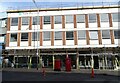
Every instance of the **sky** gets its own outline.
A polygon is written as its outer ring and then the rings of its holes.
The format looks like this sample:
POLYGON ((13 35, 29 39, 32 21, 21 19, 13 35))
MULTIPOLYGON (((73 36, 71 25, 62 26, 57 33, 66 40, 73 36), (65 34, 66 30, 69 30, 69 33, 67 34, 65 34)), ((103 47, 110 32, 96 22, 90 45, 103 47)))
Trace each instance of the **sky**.
MULTIPOLYGON (((100 5, 104 3, 104 5, 109 4, 111 4, 119 2, 119 0, 35 0, 36 3, 38 7, 43 8, 59 7, 64 7, 77 6, 88 5, 92 4, 96 5, 100 5)), ((33 0, 0 0, 0 18, 6 17, 6 13, 4 13, 8 10, 13 9, 30 9, 35 8, 35 3, 34 5, 33 0)))

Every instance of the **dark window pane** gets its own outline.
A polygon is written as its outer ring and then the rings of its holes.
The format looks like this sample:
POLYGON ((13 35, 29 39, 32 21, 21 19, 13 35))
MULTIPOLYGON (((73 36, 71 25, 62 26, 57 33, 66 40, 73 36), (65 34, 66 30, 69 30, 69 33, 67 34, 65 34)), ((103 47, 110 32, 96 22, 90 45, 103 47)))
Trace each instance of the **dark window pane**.
POLYGON ((21 33, 21 41, 28 41, 28 33, 21 33))
POLYGON ((50 16, 44 16, 44 24, 50 24, 50 16))
POLYGON ((73 40, 74 39, 73 36, 73 31, 66 31, 66 40, 73 40))
POLYGON ((17 33, 11 33, 10 43, 11 42, 16 42, 17 40, 17 33))

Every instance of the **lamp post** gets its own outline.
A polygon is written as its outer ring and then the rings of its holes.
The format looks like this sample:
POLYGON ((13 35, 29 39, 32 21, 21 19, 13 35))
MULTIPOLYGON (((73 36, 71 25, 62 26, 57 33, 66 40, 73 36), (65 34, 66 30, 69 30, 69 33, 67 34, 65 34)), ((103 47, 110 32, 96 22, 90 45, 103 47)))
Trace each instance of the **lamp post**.
POLYGON ((36 47, 37 51, 36 55, 37 57, 37 71, 38 69, 38 58, 39 54, 38 49, 38 25, 39 13, 39 9, 35 1, 36 0, 32 0, 34 4, 37 9, 37 49, 36 47))

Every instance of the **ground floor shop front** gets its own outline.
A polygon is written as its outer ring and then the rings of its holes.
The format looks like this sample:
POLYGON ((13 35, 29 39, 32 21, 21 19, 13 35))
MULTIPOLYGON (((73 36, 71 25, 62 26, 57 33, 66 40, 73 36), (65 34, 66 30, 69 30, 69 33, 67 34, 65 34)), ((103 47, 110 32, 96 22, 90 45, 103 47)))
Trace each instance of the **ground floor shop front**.
MULTIPOLYGON (((109 49, 98 49, 94 48, 94 49, 89 48, 87 49, 60 49, 55 50, 51 49, 43 50, 39 50, 39 54, 37 57, 36 52, 36 50, 11 50, 5 57, 5 59, 9 59, 9 62, 14 65, 11 67, 18 68, 25 68, 25 67, 29 69, 30 68, 42 68, 44 66, 46 68, 55 68, 55 60, 59 60, 58 59, 60 60, 61 67, 60 65, 61 70, 65 70, 66 62, 65 64, 66 56, 67 56, 70 58, 71 62, 71 69, 91 69, 93 67, 95 69, 109 69, 113 70, 114 69, 118 69, 120 66, 120 62, 119 49, 114 49, 113 51, 113 48, 109 49)), ((3 63, 3 67, 8 67, 9 64, 7 64, 3 63)))

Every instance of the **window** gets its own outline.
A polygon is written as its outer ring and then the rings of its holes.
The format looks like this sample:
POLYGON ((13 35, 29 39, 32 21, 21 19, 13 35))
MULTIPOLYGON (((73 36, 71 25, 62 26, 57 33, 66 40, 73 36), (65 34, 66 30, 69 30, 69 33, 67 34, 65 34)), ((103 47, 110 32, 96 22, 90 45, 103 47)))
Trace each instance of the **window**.
POLYGON ((102 22, 108 22, 109 21, 108 14, 104 13, 100 14, 101 23, 102 22))
POLYGON ((12 26, 18 26, 18 18, 12 18, 11 25, 12 26))
POLYGON ((93 23, 96 22, 96 14, 89 14, 89 23, 93 23))
POLYGON ((90 36, 90 40, 98 40, 98 31, 89 31, 90 36))
POLYGON ((77 17, 77 23, 84 23, 85 21, 85 15, 79 15, 75 16, 77 17))
POLYGON ((113 22, 120 22, 120 17, 119 13, 114 13, 112 14, 113 22))
POLYGON ((43 32, 43 36, 45 37, 43 37, 44 41, 50 41, 51 35, 50 31, 45 31, 47 32, 43 32))
POLYGON ((44 24, 50 24, 50 16, 44 16, 44 24))
POLYGON ((40 38, 39 33, 40 32, 36 33, 38 32, 33 32, 32 35, 32 41, 36 41, 39 40, 39 36, 40 38), (38 37, 38 39, 36 38, 38 37), (37 35, 38 33, 38 36, 37 35))
POLYGON ((74 39, 73 35, 73 31, 66 31, 66 40, 73 40, 74 39))
POLYGON ((66 15, 66 23, 73 23, 73 15, 66 15))
POLYGON ((37 25, 38 24, 39 26, 40 22, 40 17, 36 16, 34 17, 33 18, 33 25, 37 25))
POLYGON ((62 32, 60 31, 56 32, 55 33, 55 40, 62 40, 62 32))
POLYGON ((115 39, 120 39, 120 30, 114 30, 114 35, 115 39))
POLYGON ((11 42, 16 42, 17 40, 17 33, 11 33, 10 43, 11 42))
POLYGON ((29 25, 29 19, 31 18, 27 17, 22 17, 22 25, 29 25))
POLYGON ((61 24, 62 22, 62 17, 60 16, 55 16, 55 24, 61 24))
POLYGON ((21 41, 28 41, 28 33, 21 33, 21 41))
POLYGON ((78 31, 78 40, 86 39, 86 31, 85 30, 82 30, 78 31))
POLYGON ((102 33, 102 39, 110 39, 110 31, 108 30, 103 30, 102 33))

